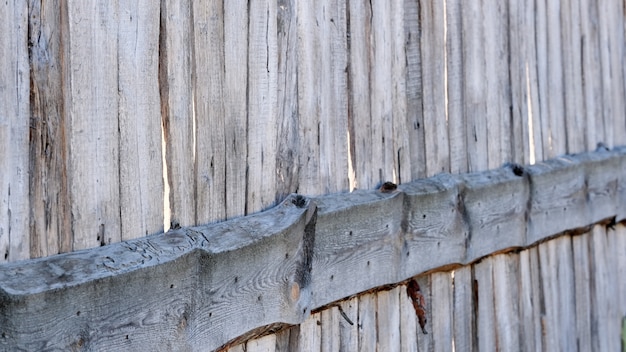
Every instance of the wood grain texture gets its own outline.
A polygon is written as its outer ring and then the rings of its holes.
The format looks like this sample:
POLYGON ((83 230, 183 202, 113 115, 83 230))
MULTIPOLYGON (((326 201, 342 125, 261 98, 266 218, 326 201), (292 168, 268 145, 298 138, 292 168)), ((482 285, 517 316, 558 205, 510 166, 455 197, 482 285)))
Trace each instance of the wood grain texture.
POLYGON ((0 49, 5 54, 0 56, 0 164, 4 166, 0 176, 0 262, 28 259, 30 253, 29 236, 25 235, 29 233, 29 116, 30 112, 29 93, 28 11, 27 3, 19 1, 7 1, 0 5, 0 30, 4 33, 0 39, 0 49))
POLYGON ((187 226, 195 224, 195 143, 193 99, 192 64, 193 57, 192 53, 193 39, 189 34, 192 28, 191 17, 191 2, 187 0, 182 2, 162 0, 159 41, 159 82, 161 102, 161 114, 166 147, 165 156, 169 186, 169 203, 171 214, 171 219, 183 226, 187 226))
MULTIPOLYGON (((191 13, 193 17, 193 38, 189 38, 193 46, 192 56, 193 76, 193 111, 195 139, 195 166, 193 178, 195 182, 194 192, 195 208, 195 216, 193 224, 204 224, 226 219, 226 165, 228 161, 226 157, 225 112, 225 64, 224 3, 220 1, 205 2, 192 0, 191 13)), ((238 127, 236 122, 233 127, 238 127)))
POLYGON ((158 87, 158 76, 159 14, 160 8, 158 3, 128 3, 120 2, 118 32, 118 54, 119 76, 118 80, 119 110, 118 114, 119 128, 119 143, 120 203, 125 208, 121 213, 121 240, 127 240, 163 231, 163 180, 162 171, 160 97, 158 87))
POLYGON ((471 266, 465 266, 458 269, 454 270, 453 303, 453 323, 454 344, 455 350, 464 351, 472 351, 474 348, 475 331, 474 318, 474 305, 475 307, 473 288, 474 287, 471 266))
POLYGON ((118 77, 109 73, 119 71, 117 54, 118 50, 117 32, 119 13, 118 2, 95 4, 81 3, 68 3, 69 56, 66 60, 83 63, 68 71, 68 83, 66 100, 69 126, 68 141, 70 145, 68 177, 69 175, 72 219, 73 250, 90 248, 121 241, 120 200, 119 128, 118 111, 119 107, 118 88, 118 77), (85 192, 91 196, 85 197, 85 192))
POLYGON ((520 289, 519 300, 520 336, 520 340, 522 343, 522 350, 527 351, 536 351, 541 349, 543 345, 542 322, 542 298, 540 290, 541 287, 540 282, 538 255, 538 250, 536 246, 528 249, 521 251, 519 257, 519 270, 520 274, 519 289, 520 289))
POLYGON ((378 336, 376 310, 377 312, 377 300, 376 293, 369 293, 359 297, 358 309, 359 309, 358 319, 359 335, 359 343, 358 345, 359 351, 377 351, 377 342, 378 336))
POLYGON ((107 348, 174 349, 214 349, 245 332, 264 325, 280 321, 293 324, 303 321, 310 309, 310 278, 307 273, 310 265, 315 208, 309 208, 308 201, 293 197, 268 212, 210 226, 178 229, 164 234, 102 247, 97 250, 75 252, 2 267, 1 309, 0 316, 3 328, 2 348, 40 349, 44 347, 66 349, 75 345, 93 349, 107 348), (219 270, 224 264, 233 271, 219 270), (108 295, 115 290, 116 296, 108 295))
POLYGON ((30 133, 30 209, 30 257, 34 258, 72 251, 72 244, 71 223, 69 180, 67 176, 69 157, 69 146, 67 142, 67 134, 69 130, 64 104, 63 73, 61 68, 67 63, 62 59, 67 56, 67 48, 62 45, 64 40, 62 33, 67 33, 67 21, 61 20, 67 16, 66 7, 57 1, 43 7, 40 1, 30 1, 29 6, 29 29, 31 81, 30 108, 31 112, 30 133))
POLYGON ((431 295, 432 325, 432 330, 434 346, 434 351, 453 351, 453 302, 452 280, 450 272, 438 272, 431 275, 432 290, 431 295))
MULTIPOLYGON (((553 241, 539 247, 539 258, 533 250, 518 265, 514 257, 485 257, 493 253, 530 246, 562 233, 612 218, 619 222, 617 205, 603 207, 623 188, 623 148, 569 156, 526 167, 510 166, 486 172, 460 175, 442 175, 405 184, 392 192, 362 191, 334 194, 308 199, 295 195, 269 211, 216 224, 175 230, 159 235, 94 249, 0 267, 0 278, 4 310, 0 314, 9 337, 6 343, 63 346, 88 343, 92 346, 134 346, 147 340, 162 343, 152 335, 156 330, 174 346, 205 346, 209 337, 216 348, 247 332, 272 323, 301 324, 310 311, 380 286, 395 284, 430 270, 453 265, 475 264, 473 274, 465 272, 459 292, 474 292, 474 279, 479 300, 470 299, 478 313, 475 327, 482 339, 477 342, 465 337, 465 343, 489 346, 495 339, 513 347, 520 338, 490 324, 503 318, 515 331, 520 321, 536 323, 545 330, 523 330, 529 346, 559 346, 567 343, 562 335, 574 334, 575 271, 571 240, 553 241), (77 321, 61 328, 51 319, 31 321, 28 314, 63 317, 77 321), (132 331, 97 317, 112 315, 139 328, 132 331), (531 291, 520 296, 513 289, 519 274, 521 288, 531 291), (50 332, 32 340, 32 334, 42 329, 50 332), (114 300, 104 293, 113 290, 120 293, 114 300), (42 300, 57 302, 39 309, 42 300), (512 224, 516 231, 504 230, 504 223, 512 224), (87 323, 92 335, 82 333, 87 323), (549 221, 556 216, 569 222, 549 221), (133 312, 131 317, 116 312, 133 312), (318 216, 309 213, 318 208, 318 216)), ((401 310, 395 311, 400 301, 383 295, 380 302, 359 300, 357 317, 355 306, 350 319, 359 320, 359 348, 381 342, 393 346, 411 341, 402 336, 401 310), (381 326, 392 326, 397 336, 371 337, 370 328, 382 334, 381 326), (366 317, 379 309, 379 316, 366 317)), ((458 296, 450 288, 453 282, 431 274, 419 284, 427 300, 428 331, 454 339, 453 325, 449 325, 458 296)), ((320 313, 319 343, 331 349, 342 344, 341 330, 355 342, 354 327, 340 328, 344 320, 337 306, 336 311, 320 313)), ((618 275, 607 264, 621 258, 604 242, 593 242, 594 259, 607 252, 604 265, 593 269, 598 280, 618 275)), ((609 291, 608 281, 596 281, 591 296, 592 307, 605 301, 593 301, 598 293, 606 300, 620 292, 609 291)), ((417 345, 436 347, 441 339, 417 333, 417 345)), ((319 339, 302 329, 297 339, 299 344, 319 339)), ((612 315, 605 307, 596 314, 612 315)))
POLYGON ((386 291, 379 291, 377 294, 377 308, 376 312, 377 316, 378 346, 378 350, 387 351, 400 351, 401 342, 400 337, 400 295, 405 294, 406 290, 401 290, 401 287, 397 287, 386 291))

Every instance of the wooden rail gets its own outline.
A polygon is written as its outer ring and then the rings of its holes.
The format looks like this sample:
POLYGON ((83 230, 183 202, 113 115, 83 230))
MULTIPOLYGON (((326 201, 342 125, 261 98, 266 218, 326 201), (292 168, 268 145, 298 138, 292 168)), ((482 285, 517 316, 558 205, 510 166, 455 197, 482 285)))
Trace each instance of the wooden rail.
POLYGON ((302 322, 313 309, 379 286, 397 283, 427 271, 452 265, 468 264, 492 253, 529 246, 566 231, 582 228, 605 220, 620 221, 626 218, 626 147, 555 158, 532 166, 507 165, 499 169, 464 175, 443 174, 401 185, 397 189, 355 192, 310 198, 294 195, 268 211, 216 224, 176 229, 166 233, 92 249, 37 259, 0 265, 0 348, 15 350, 94 349, 183 350, 215 349, 255 328, 278 323, 295 324, 302 322))

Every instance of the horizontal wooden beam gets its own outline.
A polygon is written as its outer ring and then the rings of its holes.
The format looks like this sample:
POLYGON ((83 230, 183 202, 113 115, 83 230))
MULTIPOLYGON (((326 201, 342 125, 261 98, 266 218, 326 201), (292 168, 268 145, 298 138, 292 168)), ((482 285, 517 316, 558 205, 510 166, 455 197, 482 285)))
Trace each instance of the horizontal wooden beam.
POLYGON ((620 221, 626 219, 626 147, 552 159, 532 166, 507 165, 497 170, 461 175, 443 174, 401 185, 397 189, 363 191, 310 198, 294 195, 268 211, 220 223, 172 230, 166 233, 92 249, 31 260, 0 265, 0 349, 18 350, 75 349, 198 350, 215 349, 256 328, 279 323, 294 324, 302 322, 312 310, 349 296, 380 286, 396 283, 430 270, 451 265, 464 265, 496 252, 529 246, 566 231, 580 228, 609 219, 620 221))

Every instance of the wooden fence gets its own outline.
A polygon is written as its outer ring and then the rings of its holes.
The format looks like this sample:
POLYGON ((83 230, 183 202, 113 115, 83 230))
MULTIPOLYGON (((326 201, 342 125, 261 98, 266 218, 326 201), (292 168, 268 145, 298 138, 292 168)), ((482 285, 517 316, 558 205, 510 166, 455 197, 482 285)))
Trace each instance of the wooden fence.
MULTIPOLYGON (((318 196, 358 190, 374 189, 385 181, 405 184, 446 172, 473 182, 467 172, 485 176, 507 161, 527 166, 563 155, 595 150, 598 143, 612 155, 622 153, 613 146, 626 144, 625 2, 616 0, 537 1, 385 0, 247 0, 212 1, 186 0, 137 1, 9 0, 0 4, 0 216, 0 262, 11 262, 92 248, 92 255, 121 248, 112 244, 161 233, 171 227, 205 225, 256 213, 282 203, 291 193, 318 196)), ((343 299, 332 283, 310 297, 320 311, 294 328, 246 343, 247 350, 298 343, 300 350, 334 349, 336 343, 365 350, 397 346, 442 349, 472 347, 507 349, 517 343, 525 349, 570 348, 570 333, 578 337, 576 349, 614 350, 615 319, 626 314, 624 295, 624 230, 621 223, 605 231, 606 219, 622 220, 623 207, 608 210, 598 204, 597 215, 564 217, 557 213, 535 222, 507 226, 525 235, 516 242, 494 247, 487 238, 463 246, 466 257, 438 263, 461 265, 451 277, 450 267, 390 266, 406 273, 364 289, 368 276, 360 270, 351 273, 364 290, 392 284, 393 290, 364 294, 323 310, 323 306, 343 299), (428 305, 429 335, 419 333, 403 292, 406 279, 417 275, 428 305), (536 242, 567 230, 578 231, 541 244, 536 242), (490 255, 512 247, 520 252, 490 255)), ((562 185, 581 185, 578 196, 589 197, 588 181, 604 174, 622 179, 625 170, 596 160, 560 174, 562 185)), ((75 347, 97 346, 88 327, 94 314, 123 304, 113 294, 101 296, 103 306, 77 319, 83 335, 62 340, 75 347)), ((59 264, 46 274, 62 283, 72 271, 59 264)), ((480 203, 484 196, 477 182, 474 200, 492 210, 519 203, 480 203)), ((3 275, 17 267, 51 262, 46 260, 1 265, 3 275)), ((605 185, 607 195, 623 199, 620 182, 605 185)), ((445 244, 422 254, 437 257, 456 248, 445 244)), ((4 305, 1 326, 14 325, 11 307, 4 305)), ((182 334, 179 341, 194 341, 185 326, 165 332, 182 334)), ((554 206, 559 194, 549 191, 541 203, 554 206)), ((15 343, 14 336, 4 331, 0 343, 15 343)), ((272 323, 251 318, 248 327, 272 323)), ((207 346, 176 344, 172 347, 199 349, 207 346)), ((138 349, 132 333, 121 333, 138 349)), ((1 299, 10 303, 13 296, 5 290, 1 299)), ((161 319, 137 307, 149 319, 161 319)), ((145 278, 147 286, 163 281, 145 278)), ((301 317, 276 323, 299 323, 301 317)), ((150 298, 150 292, 137 291, 136 295, 150 298)))

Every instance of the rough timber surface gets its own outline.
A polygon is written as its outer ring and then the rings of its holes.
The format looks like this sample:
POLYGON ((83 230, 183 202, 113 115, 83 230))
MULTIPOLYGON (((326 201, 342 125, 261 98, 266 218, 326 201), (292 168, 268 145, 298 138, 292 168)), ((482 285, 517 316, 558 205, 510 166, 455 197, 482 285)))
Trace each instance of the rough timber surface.
MULTIPOLYGON (((621 222, 626 182, 626 148, 616 148, 558 158, 530 166, 511 165, 485 172, 457 175, 442 174, 402 185, 393 191, 360 191, 309 198, 294 195, 268 211, 212 225, 175 229, 163 234, 51 257, 0 265, 0 349, 131 349, 216 349, 253 330, 273 324, 297 324, 307 320, 310 311, 377 287, 396 284, 433 269, 474 263, 491 254, 532 245, 567 231, 585 227, 607 219, 621 222)), ((534 277, 525 265, 518 267, 507 261, 485 260, 476 267, 476 276, 481 278, 478 292, 479 306, 478 333, 495 313, 511 313, 515 319, 534 319, 523 303, 520 316, 508 311, 510 302, 528 300, 507 288, 506 271, 521 271, 523 286, 534 277), (482 290, 491 286, 502 289, 495 292, 482 290)), ((572 259, 557 252, 539 252, 542 259, 567 264, 572 259)), ((506 331, 496 331, 494 337, 515 345, 515 336, 509 336, 506 331)), ((545 285, 556 273, 545 267, 539 274, 545 285)), ((572 283, 551 290, 557 298, 565 289, 578 290, 572 283)), ((322 311, 321 321, 340 319, 335 313, 322 311)), ((334 346, 339 342, 321 338, 322 343, 334 346)), ((368 303, 361 299, 358 309, 364 311, 368 303)), ((379 296, 379 303, 392 297, 379 296)), ((444 329, 436 333, 451 335, 444 329)), ((579 327, 569 324, 572 331, 579 327)))

